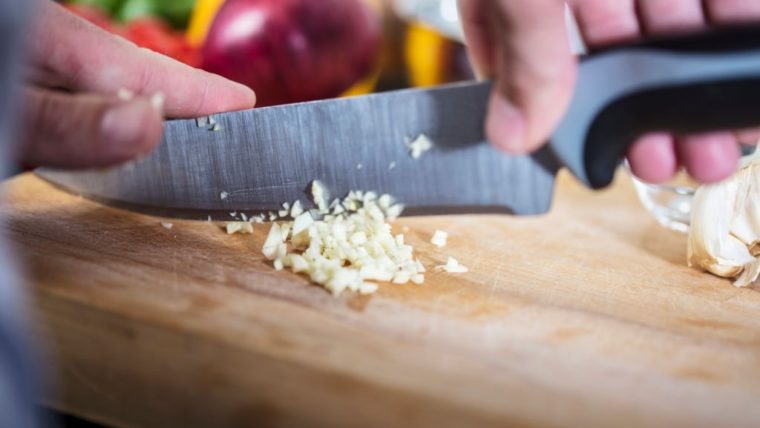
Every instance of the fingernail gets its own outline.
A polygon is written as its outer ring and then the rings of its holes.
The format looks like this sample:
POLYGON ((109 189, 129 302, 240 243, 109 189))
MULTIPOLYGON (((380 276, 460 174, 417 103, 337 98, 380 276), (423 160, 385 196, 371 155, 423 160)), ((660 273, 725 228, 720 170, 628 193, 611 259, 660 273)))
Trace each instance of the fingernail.
POLYGON ((117 92, 117 96, 120 100, 124 101, 128 101, 133 99, 134 97, 134 92, 128 89, 124 88, 120 88, 117 92))
POLYGON ((141 152, 141 128, 146 120, 146 108, 150 107, 143 101, 133 101, 114 104, 104 115, 101 124, 101 133, 102 139, 105 143, 105 150, 111 157, 127 159, 133 157, 141 152))
POLYGON ((489 80, 493 80, 492 73, 486 72, 485 67, 479 65, 472 61, 472 69, 474 76, 477 81, 482 82, 489 80))
POLYGON ((524 116, 520 110, 502 96, 498 94, 495 94, 490 97, 488 116, 486 123, 486 132, 491 142, 498 148, 509 153, 518 154, 525 152, 527 145, 525 138, 525 121, 524 116))
POLYGON ((157 92, 151 97, 150 101, 152 106, 159 114, 163 115, 163 108, 165 100, 165 95, 161 92, 157 92))
POLYGON ((252 107, 256 105, 257 100, 257 96, 254 90, 247 86, 233 81, 233 84, 236 88, 239 94, 245 94, 247 107, 252 107))

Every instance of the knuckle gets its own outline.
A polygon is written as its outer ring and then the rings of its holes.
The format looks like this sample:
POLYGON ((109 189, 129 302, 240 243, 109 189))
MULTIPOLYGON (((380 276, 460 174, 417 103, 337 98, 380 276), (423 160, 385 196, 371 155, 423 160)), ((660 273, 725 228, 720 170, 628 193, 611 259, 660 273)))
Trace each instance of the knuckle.
POLYGON ((737 0, 706 0, 705 5, 707 14, 712 21, 722 23, 739 22, 760 19, 760 2, 755 1, 737 0))

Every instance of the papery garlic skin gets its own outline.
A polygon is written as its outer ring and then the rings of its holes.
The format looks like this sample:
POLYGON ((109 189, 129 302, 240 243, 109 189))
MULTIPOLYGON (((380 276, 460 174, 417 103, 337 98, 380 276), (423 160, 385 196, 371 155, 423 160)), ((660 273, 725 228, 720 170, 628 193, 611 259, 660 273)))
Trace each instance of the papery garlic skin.
POLYGON ((760 165, 757 158, 745 163, 744 167, 724 182, 700 187, 695 194, 692 204, 691 221, 688 242, 688 266, 698 267, 718 276, 737 279, 734 284, 740 287, 748 285, 757 279, 760 272, 760 262, 756 257, 760 252, 760 174, 760 165))

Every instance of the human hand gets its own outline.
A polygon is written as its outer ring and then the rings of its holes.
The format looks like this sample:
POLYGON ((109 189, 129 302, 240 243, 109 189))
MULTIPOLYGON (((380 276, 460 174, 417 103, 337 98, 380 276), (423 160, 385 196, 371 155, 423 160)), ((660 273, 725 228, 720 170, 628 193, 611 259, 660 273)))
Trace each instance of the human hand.
POLYGON ((52 166, 68 168, 100 167, 121 163, 148 153, 161 141, 163 115, 173 118, 195 117, 219 112, 249 108, 255 104, 255 95, 249 88, 209 73, 189 67, 162 55, 140 48, 126 40, 110 34, 70 13, 50 0, 38 1, 32 30, 28 42, 28 55, 25 63, 27 83, 22 92, 21 142, 17 157, 20 163, 33 166, 52 166), (116 96, 121 89, 134 93, 134 98, 126 100, 116 96))
MULTIPOLYGON (((479 74, 494 78, 496 88, 491 97, 486 125, 487 136, 499 148, 512 154, 532 151, 546 141, 563 116, 571 97, 577 70, 577 61, 569 49, 569 40, 564 18, 564 0, 460 0, 460 8, 472 60, 479 74)), ((568 0, 577 20, 584 40, 591 49, 651 36, 700 29, 712 26, 760 20, 760 2, 752 0, 568 0)), ((646 181, 654 183, 668 181, 682 165, 697 181, 709 183, 721 180, 734 172, 740 155, 737 142, 754 143, 760 135, 752 131, 733 132, 717 131, 700 135, 676 136, 663 133, 642 136, 628 151, 627 156, 634 174, 646 181)))

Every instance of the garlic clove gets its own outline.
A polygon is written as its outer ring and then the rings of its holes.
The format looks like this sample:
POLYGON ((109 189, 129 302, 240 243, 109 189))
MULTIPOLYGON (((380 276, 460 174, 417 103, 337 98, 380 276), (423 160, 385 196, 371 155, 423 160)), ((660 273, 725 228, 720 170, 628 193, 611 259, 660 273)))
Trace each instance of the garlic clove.
POLYGON ((740 287, 744 287, 752 283, 757 280, 758 276, 760 276, 760 260, 756 260, 748 265, 737 278, 733 285, 740 287))
POLYGON ((755 160, 743 163, 744 167, 724 182, 700 187, 695 194, 692 204, 691 224, 688 241, 688 260, 689 266, 697 267, 722 277, 736 278, 735 286, 745 286, 756 280, 760 272, 760 264, 755 257, 760 251, 760 164, 755 160))

